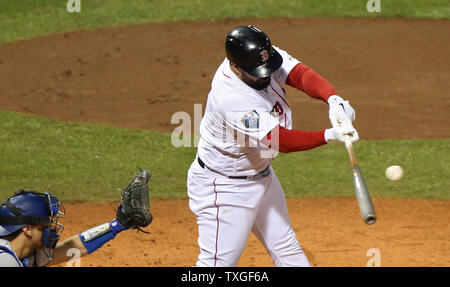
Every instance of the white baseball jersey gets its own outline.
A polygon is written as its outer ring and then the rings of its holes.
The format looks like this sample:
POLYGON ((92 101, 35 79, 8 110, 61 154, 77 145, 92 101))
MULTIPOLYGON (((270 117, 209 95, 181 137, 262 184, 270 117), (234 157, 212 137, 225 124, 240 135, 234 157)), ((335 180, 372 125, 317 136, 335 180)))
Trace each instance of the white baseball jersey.
POLYGON ((257 174, 269 166, 273 158, 268 155, 269 148, 259 143, 268 133, 278 125, 288 129, 292 129, 292 119, 290 106, 284 90, 280 85, 284 84, 291 69, 300 62, 281 49, 274 47, 281 55, 283 59, 282 66, 272 74, 270 84, 266 89, 259 91, 252 88, 247 85, 235 75, 231 69, 229 60, 225 59, 217 70, 212 82, 211 90, 208 96, 205 113, 200 125, 200 138, 198 146, 198 155, 208 168, 228 176, 245 176, 257 174))

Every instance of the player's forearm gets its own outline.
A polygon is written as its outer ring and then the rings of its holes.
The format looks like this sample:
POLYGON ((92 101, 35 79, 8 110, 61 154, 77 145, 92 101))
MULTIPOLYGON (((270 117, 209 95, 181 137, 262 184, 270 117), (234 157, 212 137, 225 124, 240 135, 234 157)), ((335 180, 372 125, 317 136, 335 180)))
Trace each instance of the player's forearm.
POLYGON ((286 84, 287 84, 304 92, 313 98, 320 99, 326 102, 329 97, 336 94, 334 87, 324 78, 317 73, 311 68, 304 64, 298 64, 291 70, 286 80, 286 84))
POLYGON ((292 152, 308 150, 321 146, 327 143, 324 136, 325 130, 315 131, 291 130, 286 129, 282 127, 279 127, 271 132, 266 136, 270 143, 271 148, 278 149, 279 152, 287 153, 292 152))
POLYGON ((56 265, 62 263, 63 263, 71 259, 73 255, 73 253, 68 251, 73 248, 78 250, 79 251, 79 255, 80 257, 85 255, 88 253, 77 234, 67 239, 62 242, 58 243, 54 251, 54 258, 53 260, 49 262, 48 266, 56 265))
POLYGON ((73 256, 71 252, 68 253, 69 249, 73 248, 78 249, 80 257, 93 252, 97 250, 102 247, 105 243, 115 238, 116 235, 126 229, 119 223, 117 219, 114 219, 113 221, 102 224, 80 233, 58 244, 54 252, 54 258, 51 262, 52 265, 62 263, 68 260, 73 256))

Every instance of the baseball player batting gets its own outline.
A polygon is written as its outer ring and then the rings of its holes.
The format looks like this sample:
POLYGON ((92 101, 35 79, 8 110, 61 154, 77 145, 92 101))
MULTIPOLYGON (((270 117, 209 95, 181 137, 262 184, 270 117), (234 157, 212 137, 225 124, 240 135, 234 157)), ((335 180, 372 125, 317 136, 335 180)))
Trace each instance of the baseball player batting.
POLYGON ((347 136, 352 143, 360 138, 352 123, 355 118, 355 112, 348 102, 339 97, 331 84, 309 67, 291 56, 285 51, 272 45, 265 33, 253 26, 238 26, 228 34, 225 41, 226 57, 215 73, 200 126, 200 137, 196 157, 188 170, 187 185, 190 209, 197 216, 199 255, 195 266, 236 266, 247 242, 250 232, 254 233, 269 253, 275 266, 310 266, 309 262, 301 248, 291 225, 283 189, 270 163, 278 152, 287 153, 312 149, 332 141, 344 142, 347 136), (283 88, 285 84, 296 88, 310 96, 329 104, 329 117, 333 127, 317 131, 292 130, 291 106, 283 88))

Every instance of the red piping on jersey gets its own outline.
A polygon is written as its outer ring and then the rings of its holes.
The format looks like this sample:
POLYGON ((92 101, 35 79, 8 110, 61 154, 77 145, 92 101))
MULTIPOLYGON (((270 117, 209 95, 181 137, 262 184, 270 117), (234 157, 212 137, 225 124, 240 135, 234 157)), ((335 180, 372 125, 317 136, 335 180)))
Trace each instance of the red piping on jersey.
POLYGON ((231 77, 225 74, 223 70, 222 71, 223 75, 228 78, 231 79, 231 77))
POLYGON ((288 107, 290 107, 286 100, 273 88, 271 84, 270 85, 270 86, 275 93, 285 102, 288 107))
POLYGON ((215 252, 214 259, 214 267, 216 267, 217 260, 218 244, 219 223, 219 207, 217 204, 217 194, 215 181, 217 180, 215 178, 213 182, 214 188, 215 198, 214 203, 214 207, 215 205, 217 209, 216 220, 217 224, 216 233, 215 252))

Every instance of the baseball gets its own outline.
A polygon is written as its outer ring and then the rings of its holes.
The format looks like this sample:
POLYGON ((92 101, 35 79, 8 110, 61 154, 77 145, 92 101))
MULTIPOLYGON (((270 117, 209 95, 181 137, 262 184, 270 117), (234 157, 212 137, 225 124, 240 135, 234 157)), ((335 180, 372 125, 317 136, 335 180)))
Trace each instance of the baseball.
POLYGON ((397 165, 393 165, 388 167, 385 172, 386 177, 391 181, 400 181, 403 175, 403 171, 402 167, 397 165))

